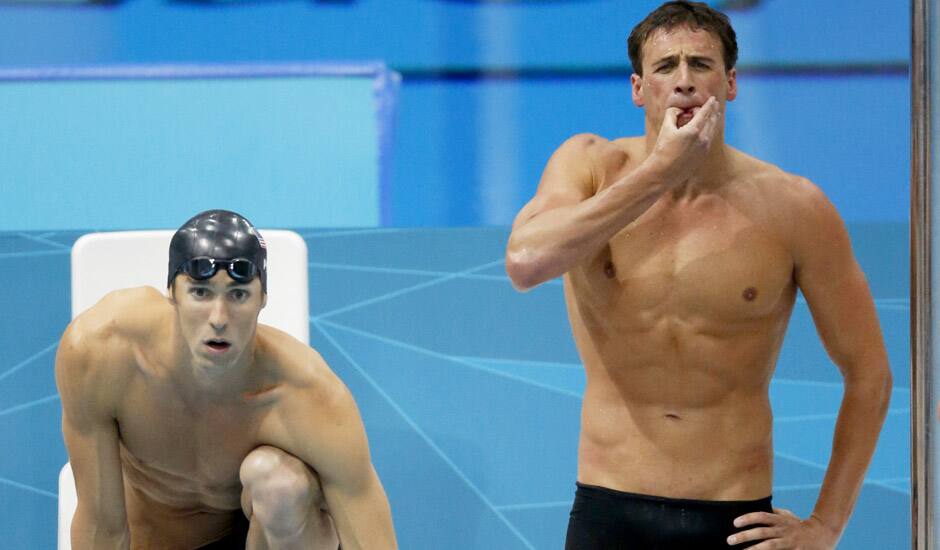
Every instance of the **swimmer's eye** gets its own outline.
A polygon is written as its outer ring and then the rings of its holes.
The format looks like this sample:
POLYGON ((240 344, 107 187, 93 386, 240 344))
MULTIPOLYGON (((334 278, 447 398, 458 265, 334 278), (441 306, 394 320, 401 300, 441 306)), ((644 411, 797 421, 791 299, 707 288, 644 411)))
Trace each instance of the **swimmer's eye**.
POLYGON ((250 294, 247 290, 235 288, 230 291, 230 295, 233 301, 241 303, 245 301, 249 298, 250 294))
POLYGON ((211 297, 211 292, 208 288, 204 287, 197 286, 195 287, 191 287, 189 290, 190 295, 197 299, 205 299, 211 297))

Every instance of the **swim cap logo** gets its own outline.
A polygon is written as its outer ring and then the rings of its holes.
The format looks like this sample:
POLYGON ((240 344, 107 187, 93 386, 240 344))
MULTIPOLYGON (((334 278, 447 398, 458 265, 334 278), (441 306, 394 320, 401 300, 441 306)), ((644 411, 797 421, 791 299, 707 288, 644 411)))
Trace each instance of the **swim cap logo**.
POLYGON ((266 243, 265 241, 259 232, 253 227, 251 227, 249 231, 256 237, 258 241, 260 246, 262 249, 266 249, 266 243))

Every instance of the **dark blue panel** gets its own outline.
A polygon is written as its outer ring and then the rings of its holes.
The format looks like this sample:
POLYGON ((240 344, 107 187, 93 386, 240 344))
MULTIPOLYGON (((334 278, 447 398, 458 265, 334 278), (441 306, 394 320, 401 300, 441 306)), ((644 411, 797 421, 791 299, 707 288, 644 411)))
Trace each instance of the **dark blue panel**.
MULTIPOLYGON (((531 198, 549 155, 570 135, 587 131, 611 138, 642 133, 643 112, 631 104, 627 77, 595 79, 462 82, 404 82, 393 185, 392 219, 395 225, 428 225, 509 224, 520 207, 531 198)), ((812 180, 826 192, 846 220, 907 221, 909 208, 909 83, 906 77, 787 78, 750 76, 739 81, 740 96, 728 106, 727 141, 735 147, 812 180)))
POLYGON ((13 486, 0 483, 0 517, 0 530, 3 534, 2 547, 12 549, 52 549, 56 547, 57 536, 55 524, 57 502, 54 497, 35 493, 13 486))
POLYGON ((70 320, 69 257, 68 248, 58 249, 36 243, 33 251, 8 254, 0 254, 0 280, 7 291, 0 293, 0 311, 6 312, 0 318, 0 371, 15 367, 56 343, 70 320))

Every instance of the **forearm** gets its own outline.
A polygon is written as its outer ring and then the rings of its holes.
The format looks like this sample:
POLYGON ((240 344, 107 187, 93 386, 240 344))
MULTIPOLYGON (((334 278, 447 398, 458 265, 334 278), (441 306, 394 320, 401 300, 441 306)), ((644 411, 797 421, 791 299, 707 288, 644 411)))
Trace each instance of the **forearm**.
POLYGON ((388 498, 376 473, 372 470, 367 481, 352 493, 346 489, 325 484, 324 489, 330 513, 337 531, 343 550, 369 550, 376 549, 389 550, 397 548, 395 533, 388 498))
POLYGON ((374 549, 391 550, 397 548, 397 544, 389 506, 387 501, 370 503, 361 507, 354 517, 347 510, 330 510, 337 529, 341 545, 344 550, 369 550, 374 549))
POLYGON ((507 249, 507 271, 517 289, 525 290, 564 274, 590 254, 600 249, 618 232, 645 212, 660 196, 667 187, 665 180, 644 164, 593 196, 577 204, 547 210, 524 222, 513 230, 507 249))
POLYGON ((875 371, 881 374, 858 380, 846 379, 844 395, 836 423, 832 453, 825 477, 813 514, 822 523, 840 535, 848 521, 862 485, 865 473, 870 463, 887 411, 891 388, 890 374, 885 365, 875 371))
POLYGON ((72 518, 70 537, 71 541, 71 547, 75 549, 104 550, 126 550, 130 548, 130 531, 125 521, 122 525, 116 525, 109 527, 104 525, 85 513, 80 505, 72 518))

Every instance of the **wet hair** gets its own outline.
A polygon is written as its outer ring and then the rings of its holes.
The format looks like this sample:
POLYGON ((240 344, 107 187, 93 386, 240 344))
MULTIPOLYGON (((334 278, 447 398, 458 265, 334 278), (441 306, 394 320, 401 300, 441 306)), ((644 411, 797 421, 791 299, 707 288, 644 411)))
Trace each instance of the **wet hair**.
POLYGON ((668 1, 652 12, 632 30, 628 39, 628 53, 635 74, 643 76, 642 59, 642 49, 647 40, 658 30, 669 30, 679 27, 686 27, 694 31, 705 30, 720 39, 725 70, 730 71, 737 63, 738 51, 735 33, 727 16, 703 3, 684 0, 668 1))
POLYGON ((209 210, 197 214, 182 225, 172 237, 169 249, 168 276, 167 284, 169 288, 186 263, 193 258, 206 257, 216 260, 228 261, 240 258, 250 260, 256 267, 263 290, 266 294, 266 244, 257 229, 244 217, 237 213, 225 210, 209 210))

